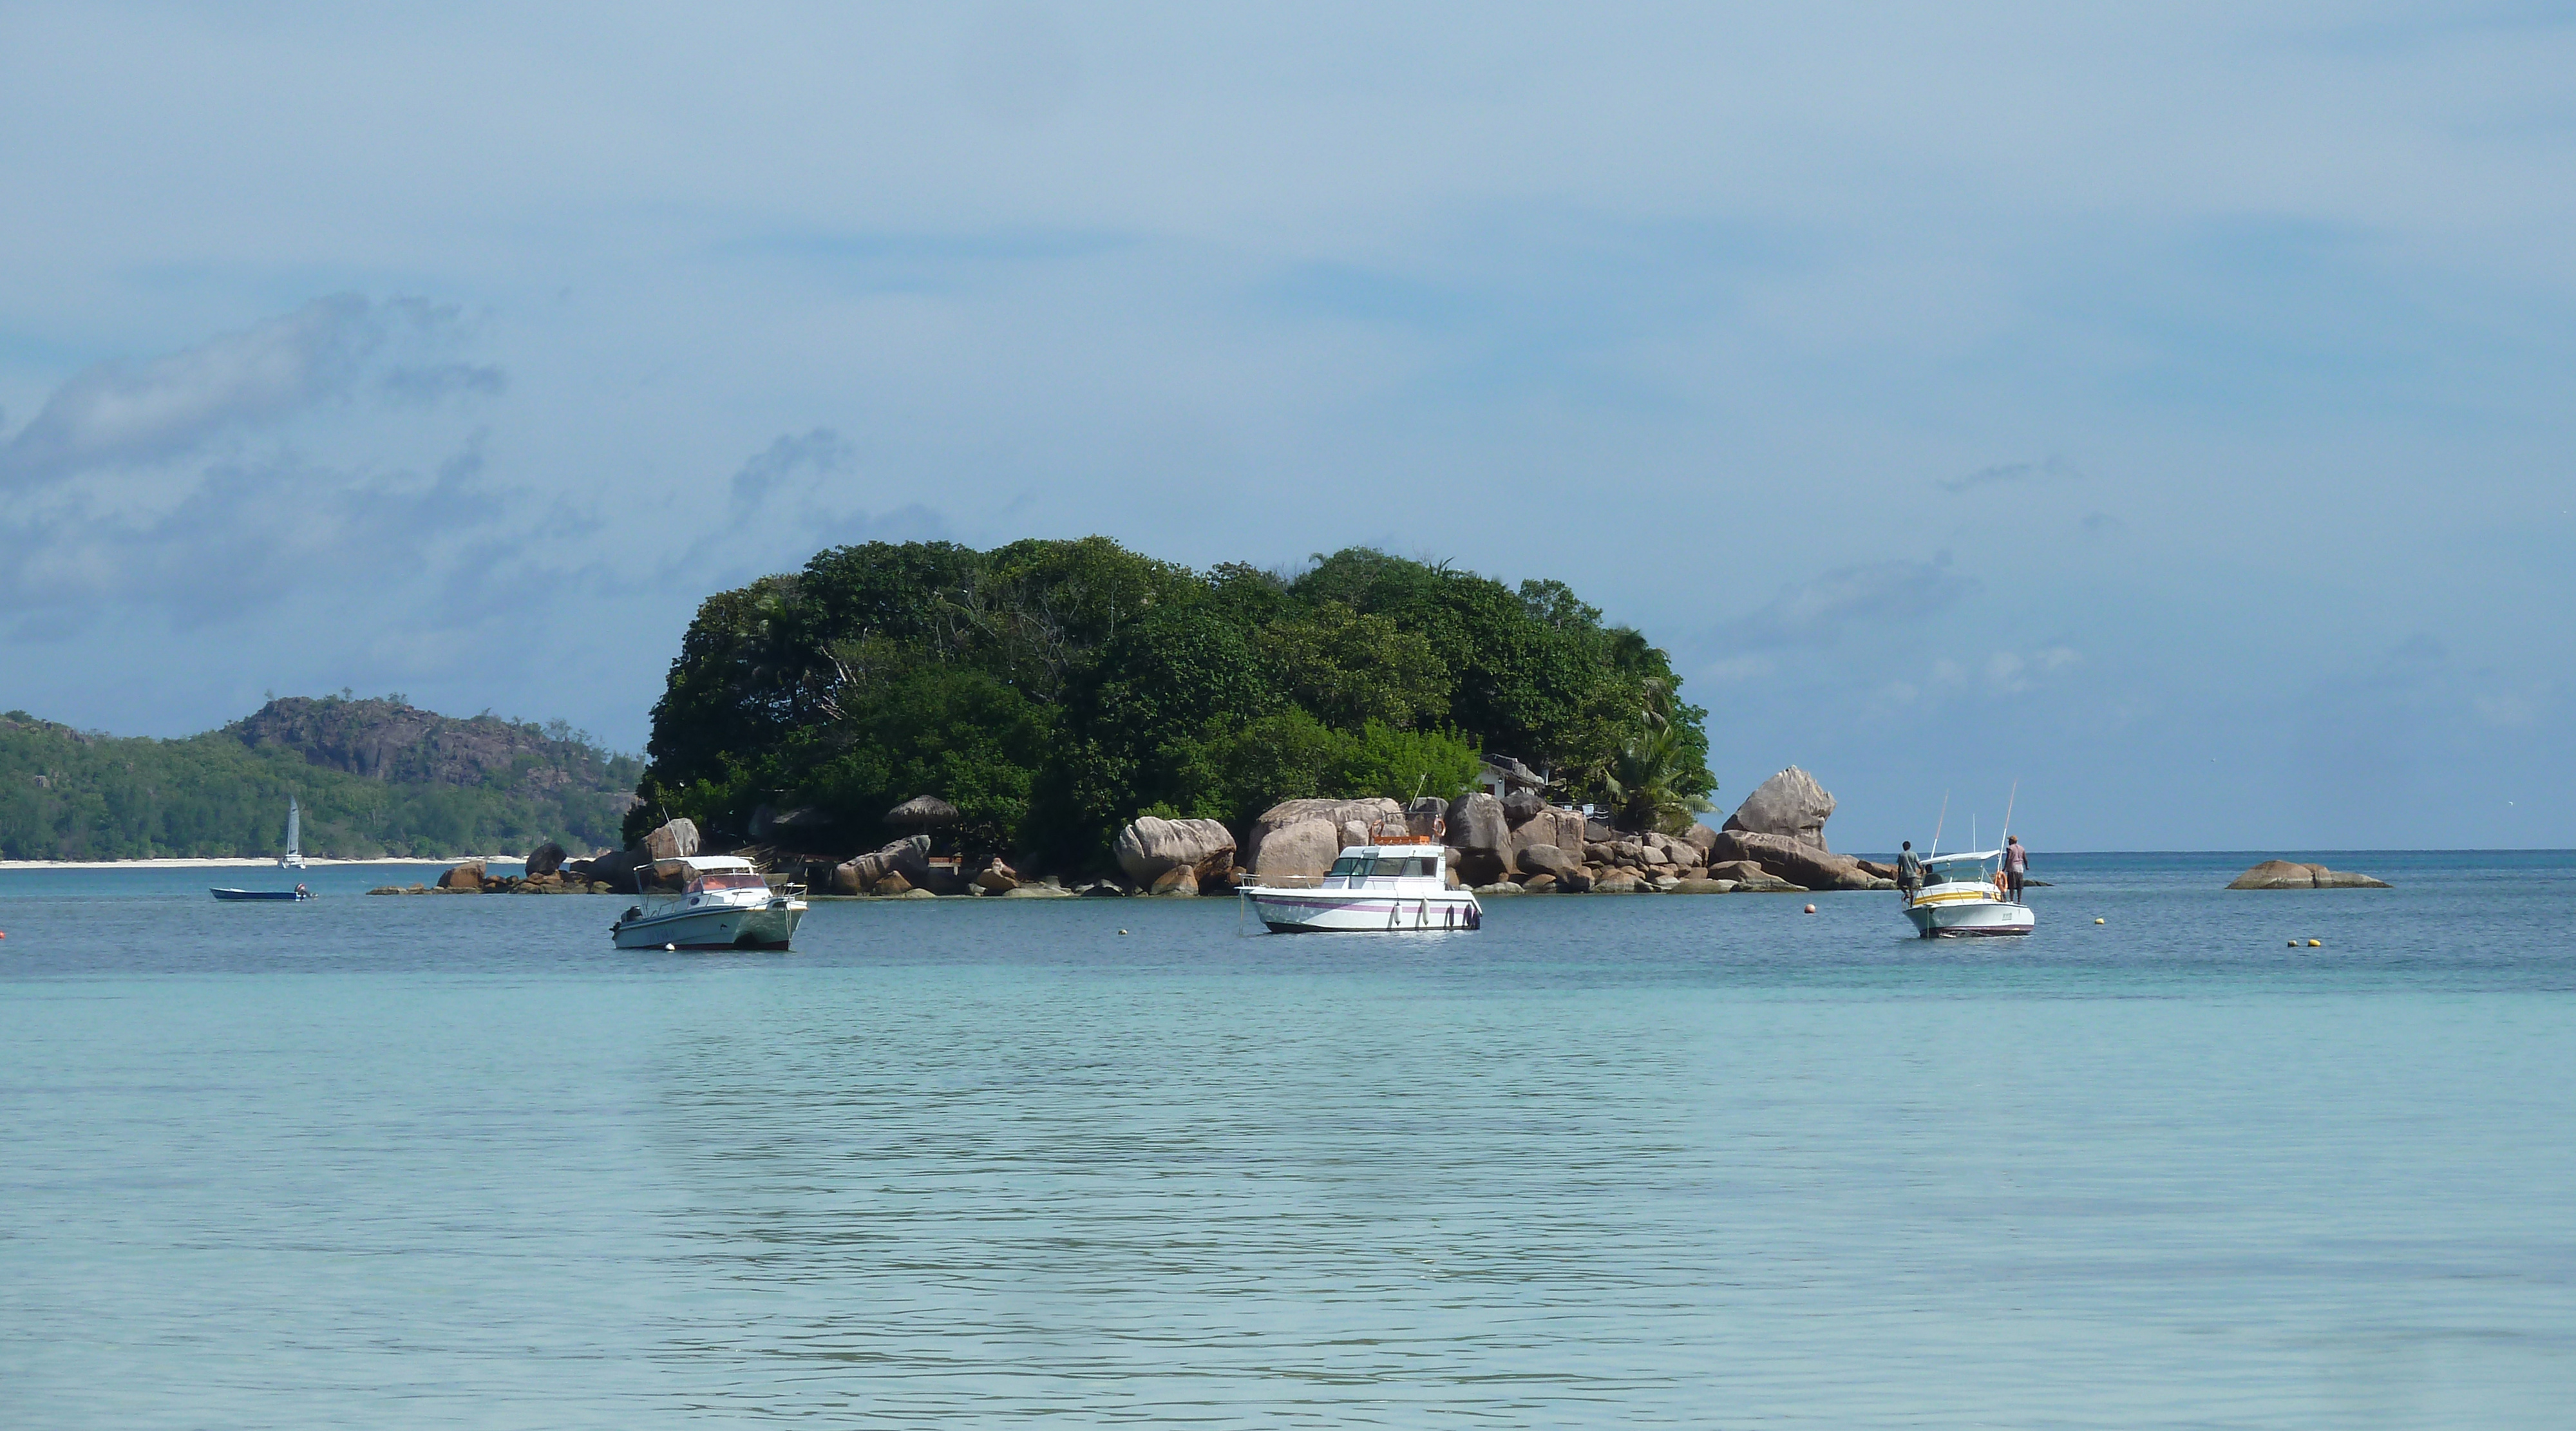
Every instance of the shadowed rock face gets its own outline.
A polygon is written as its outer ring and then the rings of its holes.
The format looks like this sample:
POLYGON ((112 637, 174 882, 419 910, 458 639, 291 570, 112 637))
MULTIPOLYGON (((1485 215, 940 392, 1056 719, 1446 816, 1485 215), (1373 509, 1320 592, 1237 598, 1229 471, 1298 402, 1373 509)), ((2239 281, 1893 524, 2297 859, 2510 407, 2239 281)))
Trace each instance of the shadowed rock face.
POLYGON ((603 754, 578 740, 549 735, 544 728, 488 716, 457 719, 388 699, 278 698, 226 730, 248 746, 291 748, 313 765, 392 782, 477 786, 499 775, 504 783, 546 790, 565 784, 601 784, 607 775, 603 754))
POLYGON ((1752 861, 1768 874, 1809 889, 1873 889, 1880 881, 1860 868, 1860 861, 1788 837, 1728 829, 1710 854, 1714 862, 1752 861))
POLYGON ((1792 766, 1771 777, 1749 795, 1725 823, 1724 830, 1779 836, 1805 843, 1820 851, 1828 849, 1823 828, 1836 807, 1835 799, 1802 769, 1792 766))
POLYGON ((2228 889, 2247 890, 2346 888, 2389 888, 2385 882, 2358 873, 2333 871, 2322 865, 2302 864, 2276 859, 2263 862, 2251 868, 2229 884, 2228 889))

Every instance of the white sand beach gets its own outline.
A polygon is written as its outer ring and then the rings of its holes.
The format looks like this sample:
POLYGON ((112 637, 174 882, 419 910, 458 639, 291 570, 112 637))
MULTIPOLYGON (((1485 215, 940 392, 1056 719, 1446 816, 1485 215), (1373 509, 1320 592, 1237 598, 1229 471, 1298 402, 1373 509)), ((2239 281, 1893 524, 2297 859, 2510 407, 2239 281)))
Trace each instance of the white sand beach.
MULTIPOLYGON (((259 858, 164 858, 97 861, 56 861, 0 860, 0 870, 171 869, 272 868, 278 863, 274 857, 259 858)), ((490 865, 523 864, 524 856, 496 855, 442 857, 396 857, 369 859, 332 859, 307 857, 305 864, 308 868, 352 866, 428 866, 447 867, 479 859, 490 865)))

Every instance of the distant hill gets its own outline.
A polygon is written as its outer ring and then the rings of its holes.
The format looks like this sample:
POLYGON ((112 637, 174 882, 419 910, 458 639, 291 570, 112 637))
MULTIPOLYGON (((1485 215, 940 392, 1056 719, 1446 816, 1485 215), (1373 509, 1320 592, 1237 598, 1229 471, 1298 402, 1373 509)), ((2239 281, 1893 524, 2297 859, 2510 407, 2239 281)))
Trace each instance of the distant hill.
POLYGON ((460 719, 417 708, 399 699, 275 698, 255 714, 217 730, 182 739, 121 738, 77 730, 16 711, 0 714, 0 859, 69 859, 266 856, 281 852, 288 796, 302 802, 304 853, 316 857, 443 856, 524 850, 550 838, 577 852, 620 844, 619 825, 641 772, 638 760, 605 752, 560 722, 543 726, 482 715, 460 719))

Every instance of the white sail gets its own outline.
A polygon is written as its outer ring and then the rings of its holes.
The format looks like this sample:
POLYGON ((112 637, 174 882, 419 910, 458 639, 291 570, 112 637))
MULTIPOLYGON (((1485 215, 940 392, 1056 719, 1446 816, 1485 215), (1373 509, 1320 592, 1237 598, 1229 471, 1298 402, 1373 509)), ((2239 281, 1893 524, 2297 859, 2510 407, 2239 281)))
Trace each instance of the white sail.
POLYGON ((305 864, 300 848, 300 806, 294 797, 290 796, 290 810, 287 828, 285 853, 279 861, 281 868, 303 868, 305 864))

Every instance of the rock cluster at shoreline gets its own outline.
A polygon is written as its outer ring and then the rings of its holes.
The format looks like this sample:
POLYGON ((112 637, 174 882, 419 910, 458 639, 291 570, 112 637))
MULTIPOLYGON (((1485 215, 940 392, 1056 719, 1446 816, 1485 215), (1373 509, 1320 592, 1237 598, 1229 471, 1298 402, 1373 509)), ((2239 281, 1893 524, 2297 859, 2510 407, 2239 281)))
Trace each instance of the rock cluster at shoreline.
MULTIPOLYGON (((1035 898, 1221 894, 1245 883, 1298 882, 1322 877, 1345 849, 1396 834, 1443 839, 1450 885, 1496 896, 1541 893, 1795 893, 1892 888, 1893 868, 1831 852, 1823 834, 1836 802, 1810 775, 1792 766, 1757 787, 1720 829, 1697 823, 1681 834, 1627 830, 1522 789, 1503 799, 1479 790, 1451 799, 1300 799, 1281 802, 1256 819, 1241 841, 1219 820, 1141 816, 1124 827, 1113 842, 1118 874, 1069 886, 1054 874, 1034 879, 999 857, 938 857, 927 830, 845 859, 756 847, 740 852, 759 865, 799 874, 816 895, 915 899, 945 895, 1035 898)), ((646 884, 675 888, 702 842, 697 826, 683 817, 654 828, 632 849, 573 860, 551 844, 531 853, 525 876, 493 877, 477 861, 457 866, 433 886, 383 887, 374 893, 636 893, 646 884)))
MULTIPOLYGON (((416 883, 409 886, 380 886, 367 892, 372 895, 469 894, 501 893, 516 894, 610 894, 607 884, 588 880, 550 867, 522 875, 500 876, 490 875, 481 859, 463 862, 443 873, 435 884, 416 883)), ((544 863, 532 852, 531 867, 544 863)))

